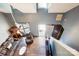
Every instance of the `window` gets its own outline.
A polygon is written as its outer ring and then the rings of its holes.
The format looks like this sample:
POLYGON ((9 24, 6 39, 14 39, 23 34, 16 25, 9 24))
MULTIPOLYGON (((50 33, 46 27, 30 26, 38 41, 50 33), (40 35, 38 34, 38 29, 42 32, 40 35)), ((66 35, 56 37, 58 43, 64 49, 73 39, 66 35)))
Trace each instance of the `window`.
POLYGON ((47 9, 47 3, 38 3, 38 8, 43 8, 47 9))

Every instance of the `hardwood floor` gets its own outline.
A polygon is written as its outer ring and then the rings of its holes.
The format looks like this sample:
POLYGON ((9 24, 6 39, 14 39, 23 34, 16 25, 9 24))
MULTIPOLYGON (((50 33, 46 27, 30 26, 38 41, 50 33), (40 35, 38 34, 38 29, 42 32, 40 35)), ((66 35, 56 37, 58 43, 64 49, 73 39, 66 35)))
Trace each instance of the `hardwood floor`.
POLYGON ((27 52, 26 50, 25 56, 46 56, 45 43, 45 38, 43 37, 36 37, 38 38, 34 38, 33 41, 34 41, 31 45, 27 47, 27 52))

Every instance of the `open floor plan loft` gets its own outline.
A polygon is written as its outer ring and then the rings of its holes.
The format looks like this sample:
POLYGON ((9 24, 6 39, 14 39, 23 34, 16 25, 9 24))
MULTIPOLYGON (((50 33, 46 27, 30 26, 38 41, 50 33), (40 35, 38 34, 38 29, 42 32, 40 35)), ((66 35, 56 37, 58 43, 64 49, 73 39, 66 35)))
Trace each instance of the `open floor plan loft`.
POLYGON ((79 32, 78 34, 79 28, 79 19, 78 21, 79 17, 79 3, 0 3, 0 56, 79 56, 79 44, 78 46, 79 40, 78 40, 79 38, 79 32))

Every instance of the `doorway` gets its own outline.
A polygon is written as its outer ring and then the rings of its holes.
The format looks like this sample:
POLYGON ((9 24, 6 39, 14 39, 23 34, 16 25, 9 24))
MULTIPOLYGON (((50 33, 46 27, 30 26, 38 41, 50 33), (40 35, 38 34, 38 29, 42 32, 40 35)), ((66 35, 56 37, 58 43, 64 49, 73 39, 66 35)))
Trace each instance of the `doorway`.
POLYGON ((46 29, 46 25, 44 24, 39 24, 38 27, 38 31, 39 37, 45 37, 46 29))

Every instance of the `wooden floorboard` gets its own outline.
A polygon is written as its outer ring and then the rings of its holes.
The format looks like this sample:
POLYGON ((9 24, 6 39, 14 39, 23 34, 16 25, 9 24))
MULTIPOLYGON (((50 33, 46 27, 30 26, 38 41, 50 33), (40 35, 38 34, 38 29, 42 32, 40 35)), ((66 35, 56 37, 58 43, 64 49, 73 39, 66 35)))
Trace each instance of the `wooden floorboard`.
POLYGON ((29 46, 27 48, 27 52, 26 50, 25 56, 46 56, 45 41, 45 38, 43 37, 38 37, 33 39, 33 43, 29 46))

